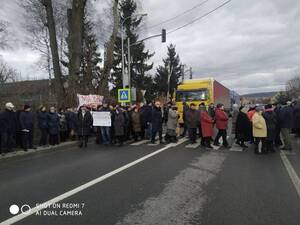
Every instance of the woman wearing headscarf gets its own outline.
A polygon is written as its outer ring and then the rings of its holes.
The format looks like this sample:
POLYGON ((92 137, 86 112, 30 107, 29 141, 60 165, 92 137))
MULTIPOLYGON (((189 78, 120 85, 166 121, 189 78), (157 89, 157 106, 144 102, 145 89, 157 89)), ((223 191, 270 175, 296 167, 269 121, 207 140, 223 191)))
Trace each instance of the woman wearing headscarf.
POLYGON ((262 116, 263 112, 263 107, 259 106, 258 106, 252 118, 253 129, 253 133, 255 148, 255 153, 257 154, 262 153, 266 153, 265 145, 265 141, 267 136, 267 126, 264 117, 262 116))
POLYGON ((202 134, 203 142, 204 140, 205 147, 209 148, 213 148, 211 145, 211 141, 213 134, 213 124, 214 122, 210 115, 208 113, 204 104, 201 104, 200 107, 200 117, 202 134))
POLYGON ((121 146, 123 145, 123 141, 125 133, 125 121, 124 114, 123 114, 121 109, 118 105, 115 110, 113 118, 114 118, 113 127, 114 125, 114 135, 117 141, 119 146, 121 146))
POLYGON ((245 145, 245 142, 250 140, 249 139, 251 138, 252 134, 251 122, 250 121, 247 114, 247 108, 243 106, 242 105, 239 109, 239 112, 237 116, 235 127, 236 140, 236 144, 237 144, 244 148, 245 148, 249 147, 245 145))
POLYGON ((79 147, 81 148, 84 147, 82 146, 87 147, 88 140, 90 133, 91 127, 93 123, 93 118, 90 112, 86 107, 87 106, 81 106, 78 112, 77 122, 78 126, 78 132, 77 132, 79 139, 79 147))
POLYGON ((269 152, 275 152, 274 148, 274 144, 276 135, 276 128, 278 123, 278 119, 275 112, 274 112, 271 104, 269 104, 265 106, 265 111, 263 114, 263 116, 266 122, 267 128, 266 148, 266 151, 269 152))

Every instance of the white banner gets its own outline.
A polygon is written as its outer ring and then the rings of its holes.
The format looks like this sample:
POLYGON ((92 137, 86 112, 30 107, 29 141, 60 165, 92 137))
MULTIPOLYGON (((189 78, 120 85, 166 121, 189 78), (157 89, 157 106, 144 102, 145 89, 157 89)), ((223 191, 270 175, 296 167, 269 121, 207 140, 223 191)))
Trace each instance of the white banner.
POLYGON ((104 126, 111 127, 111 116, 110 112, 92 112, 93 120, 93 126, 104 126))
POLYGON ((103 98, 105 97, 98 95, 83 95, 77 94, 78 99, 79 103, 79 107, 83 105, 85 105, 89 107, 96 108, 97 108, 98 105, 102 104, 103 98))

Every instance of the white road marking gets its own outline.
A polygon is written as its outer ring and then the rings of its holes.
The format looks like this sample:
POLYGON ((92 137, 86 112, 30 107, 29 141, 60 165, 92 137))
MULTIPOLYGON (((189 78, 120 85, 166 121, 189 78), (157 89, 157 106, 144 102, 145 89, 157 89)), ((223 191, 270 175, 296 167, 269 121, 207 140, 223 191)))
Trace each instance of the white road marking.
POLYGON ((103 181, 121 172, 142 162, 168 149, 179 145, 188 140, 184 138, 180 139, 177 143, 173 143, 169 144, 162 148, 156 151, 138 159, 117 169, 97 178, 86 183, 78 187, 58 196, 45 202, 41 204, 44 207, 35 207, 31 209, 31 211, 25 214, 19 214, 1 222, 0 225, 4 225, 11 224, 15 223, 23 219, 56 203, 61 201, 82 191, 103 181))
POLYGON ((198 147, 200 144, 201 143, 195 143, 193 144, 189 144, 184 147, 189 148, 194 148, 194 149, 198 147))
POLYGON ((149 140, 140 140, 142 141, 135 142, 129 145, 134 146, 138 146, 149 142, 149 140))
POLYGON ((298 195, 300 199, 300 180, 298 176, 290 162, 287 157, 285 153, 281 151, 280 154, 280 156, 287 171, 291 179, 298 194, 298 195))
POLYGON ((243 150, 240 146, 240 148, 236 146, 232 146, 229 150, 230 151, 239 152, 243 152, 243 150))
POLYGON ((212 144, 213 150, 219 150, 221 146, 221 143, 220 146, 217 146, 212 144))

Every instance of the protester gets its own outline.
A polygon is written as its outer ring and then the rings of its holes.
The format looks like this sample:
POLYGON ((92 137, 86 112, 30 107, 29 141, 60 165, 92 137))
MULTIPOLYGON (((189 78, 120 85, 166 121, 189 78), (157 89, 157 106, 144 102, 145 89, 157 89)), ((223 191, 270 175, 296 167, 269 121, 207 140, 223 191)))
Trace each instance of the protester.
POLYGON ((77 118, 76 114, 72 108, 71 107, 67 107, 66 109, 66 113, 65 113, 67 125, 68 133, 68 137, 72 138, 70 139, 73 140, 74 140, 76 135, 75 134, 77 123, 77 118))
POLYGON ((60 124, 59 117, 56 111, 55 107, 51 106, 49 112, 47 115, 47 123, 49 135, 49 144, 53 146, 53 145, 57 145, 59 144, 59 140, 60 124))
POLYGON ((236 144, 240 145, 243 148, 247 148, 249 147, 245 145, 245 142, 250 140, 250 138, 252 135, 252 130, 251 123, 247 115, 247 108, 243 106, 242 105, 239 109, 239 114, 238 112, 235 129, 236 140, 236 144))
POLYGON ((232 121, 231 134, 234 135, 236 134, 236 123, 239 112, 239 108, 238 104, 233 104, 232 108, 233 106, 232 117, 232 121))
MULTIPOLYGON (((111 127, 107 126, 102 126, 100 127, 101 131, 102 139, 104 145, 110 145, 112 143, 111 136, 112 135, 111 132, 111 127)), ((100 111, 101 112, 109 112, 112 116, 112 112, 111 110, 106 102, 103 102, 103 106, 100 111)))
POLYGON ((199 122, 199 113, 196 109, 196 105, 193 103, 190 104, 190 109, 187 111, 186 116, 188 130, 189 134, 190 142, 191 144, 195 144, 196 142, 197 130, 199 122))
POLYGON ((150 139, 151 128, 150 123, 151 125, 152 107, 152 103, 148 101, 147 102, 147 103, 141 107, 140 111, 141 123, 141 135, 142 139, 150 139))
POLYGON ((123 144, 124 137, 125 133, 125 120, 124 115, 121 110, 120 106, 117 106, 115 111, 114 114, 114 133, 116 140, 118 144, 118 146, 122 146, 123 144))
POLYGON ((151 143, 154 144, 155 142, 155 138, 157 133, 159 134, 159 138, 160 144, 163 144, 162 135, 162 129, 163 121, 161 105, 160 101, 156 101, 152 110, 151 120, 152 128, 152 132, 151 143))
POLYGON ((33 115, 31 111, 31 107, 29 105, 25 105, 24 108, 23 112, 20 113, 20 119, 19 117, 21 132, 22 130, 22 146, 24 151, 28 151, 28 149, 33 149, 33 130, 34 126, 33 121, 33 115))
POLYGON ((213 134, 213 126, 214 122, 212 118, 208 113, 204 104, 201 104, 200 109, 201 109, 200 113, 200 117, 202 134, 203 142, 205 147, 212 149, 211 142, 213 134))
POLYGON ((265 107, 265 111, 263 114, 263 116, 265 120, 267 128, 267 137, 265 142, 266 146, 266 151, 269 152, 275 152, 274 147, 275 138, 277 123, 278 123, 278 119, 275 112, 273 111, 272 106, 271 104, 267 104, 265 107))
POLYGON ((182 113, 183 119, 182 117, 183 123, 183 131, 181 135, 181 137, 185 137, 186 135, 187 130, 188 132, 187 121, 186 115, 189 109, 189 107, 185 101, 181 104, 183 104, 183 115, 182 113))
POLYGON ((282 140, 281 142, 280 132, 281 134, 280 119, 280 115, 279 115, 281 110, 281 106, 280 105, 276 103, 275 105, 274 103, 274 113, 275 113, 278 120, 278 121, 275 131, 275 147, 278 147, 283 145, 282 140))
POLYGON ((178 110, 176 106, 172 106, 168 111, 167 129, 167 130, 166 134, 165 139, 168 143, 173 142, 177 142, 177 135, 176 131, 178 124, 178 115, 179 115, 177 110, 178 110))
POLYGON ((77 122, 78 126, 78 130, 77 132, 79 140, 79 146, 80 148, 85 147, 87 147, 87 145, 91 129, 91 127, 93 123, 93 119, 91 114, 88 110, 86 106, 81 106, 78 113, 78 118, 77 122))
POLYGON ((295 104, 293 108, 293 116, 294 122, 293 122, 296 135, 296 137, 300 137, 300 100, 298 100, 295 104))
POLYGON ((47 145, 48 129, 47 114, 46 107, 44 106, 40 106, 37 118, 38 120, 38 125, 40 132, 41 136, 40 137, 39 146, 43 146, 47 145))
POLYGON ((58 114, 59 118, 60 130, 60 142, 65 142, 67 140, 68 134, 68 130, 66 116, 64 110, 61 108, 60 107, 58 114))
POLYGON ((224 105, 222 104, 218 104, 216 109, 215 112, 215 117, 216 127, 218 130, 217 136, 216 136, 214 141, 214 145, 218 146, 220 145, 219 140, 221 136, 222 138, 224 147, 228 147, 229 145, 227 141, 227 133, 228 121, 229 119, 226 113, 225 111, 224 113, 224 105))
POLYGON ((211 103, 208 108, 208 113, 213 120, 215 119, 215 115, 216 111, 215 113, 215 107, 214 103, 211 103))
POLYGON ((284 147, 280 149, 283 150, 292 151, 291 138, 290 136, 291 130, 293 127, 293 109, 290 101, 288 101, 286 106, 282 107, 279 113, 279 121, 281 129, 281 134, 283 139, 284 147))
POLYGON ((257 108, 256 106, 256 111, 253 115, 252 119, 253 129, 253 134, 255 146, 255 150, 253 151, 257 154, 264 153, 266 153, 265 144, 265 140, 267 136, 267 128, 265 120, 263 116, 262 115, 263 111, 263 107, 259 106, 257 108))
POLYGON ((0 113, 0 133, 2 145, 2 149, 0 146, 1 154, 12 152, 13 145, 14 141, 14 138, 16 134, 17 125, 16 114, 14 111, 14 105, 10 102, 9 102, 5 104, 5 108, 3 112, 0 113))
POLYGON ((131 114, 132 127, 134 140, 137 141, 138 141, 138 139, 141 135, 141 119, 139 110, 137 106, 136 105, 133 109, 132 113, 131 114))

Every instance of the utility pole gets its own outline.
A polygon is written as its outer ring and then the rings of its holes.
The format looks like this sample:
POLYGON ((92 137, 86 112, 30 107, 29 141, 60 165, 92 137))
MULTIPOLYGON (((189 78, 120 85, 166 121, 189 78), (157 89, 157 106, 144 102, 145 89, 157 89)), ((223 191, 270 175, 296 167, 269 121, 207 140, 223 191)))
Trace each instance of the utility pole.
POLYGON ((185 65, 181 65, 181 69, 182 83, 184 80, 185 72, 184 67, 185 69, 185 65))
POLYGON ((131 64, 130 66, 131 62, 130 47, 130 40, 129 35, 127 41, 128 39, 128 83, 130 91, 131 91, 131 64))
POLYGON ((192 67, 190 67, 190 79, 193 79, 193 76, 192 67))

